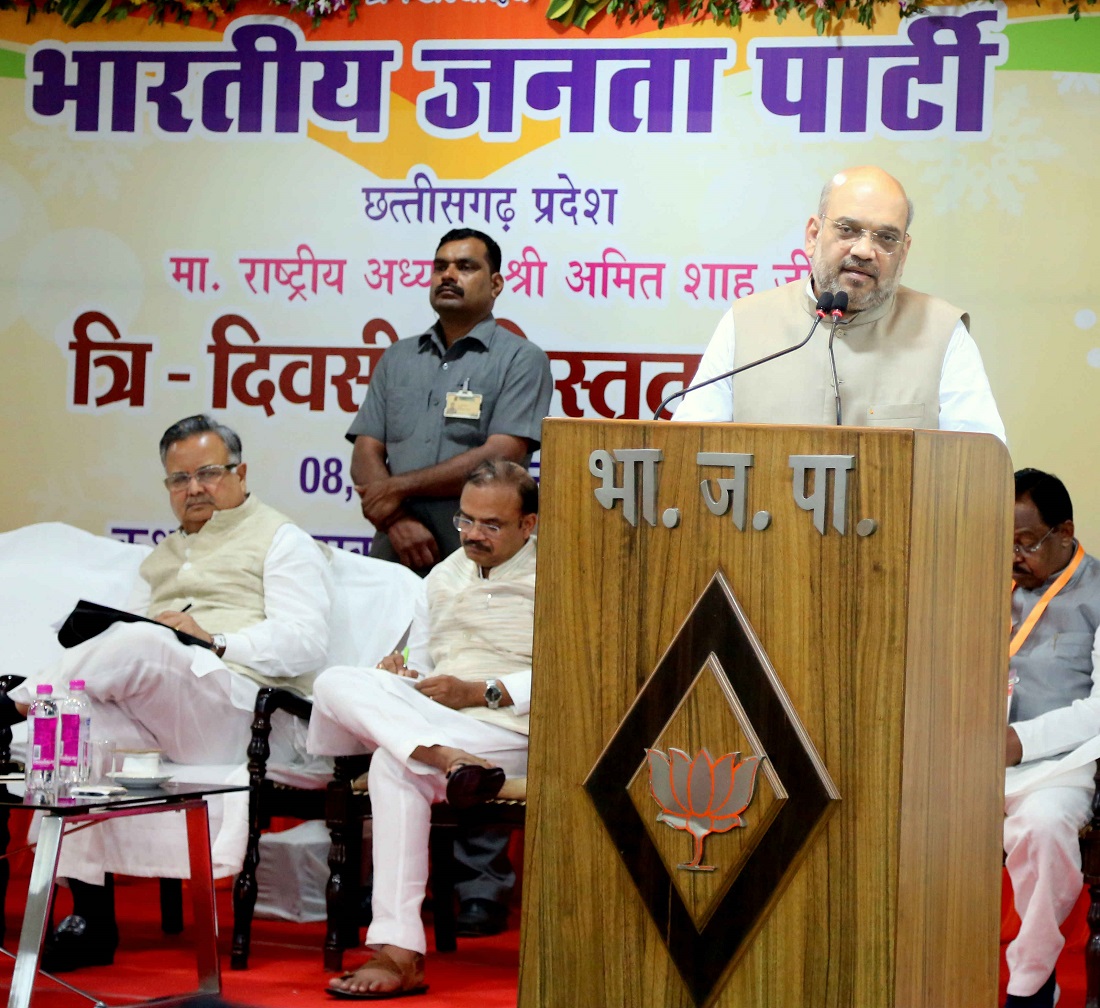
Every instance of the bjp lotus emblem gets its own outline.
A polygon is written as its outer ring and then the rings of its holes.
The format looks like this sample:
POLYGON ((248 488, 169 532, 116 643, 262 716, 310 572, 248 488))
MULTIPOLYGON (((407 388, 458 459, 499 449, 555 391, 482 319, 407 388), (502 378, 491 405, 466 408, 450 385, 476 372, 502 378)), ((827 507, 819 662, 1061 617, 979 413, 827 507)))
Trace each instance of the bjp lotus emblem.
POLYGON ((656 819, 675 829, 688 831, 694 838, 693 859, 678 868, 696 871, 714 871, 714 865, 701 865, 705 838, 712 833, 723 833, 745 824, 740 815, 751 803, 760 757, 756 756, 741 761, 741 753, 727 753, 715 761, 704 747, 693 760, 682 750, 670 748, 667 754, 655 749, 647 749, 651 793, 662 809, 656 819))

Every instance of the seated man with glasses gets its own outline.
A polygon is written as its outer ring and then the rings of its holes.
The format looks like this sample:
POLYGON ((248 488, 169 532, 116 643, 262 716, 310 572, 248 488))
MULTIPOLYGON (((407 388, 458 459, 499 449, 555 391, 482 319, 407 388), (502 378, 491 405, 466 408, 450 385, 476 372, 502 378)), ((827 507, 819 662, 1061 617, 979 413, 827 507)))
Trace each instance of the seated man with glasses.
MULTIPOLYGON (((170 761, 187 764, 234 764, 245 759, 257 690, 269 684, 308 693, 327 652, 330 586, 327 555, 308 534, 248 492, 239 436, 207 415, 181 420, 166 431, 159 444, 170 505, 181 526, 158 543, 141 564, 141 597, 132 599, 130 608, 164 625, 120 622, 66 652, 59 664, 29 678, 11 694, 24 715, 39 682, 63 687, 76 678, 85 680, 95 738, 111 739, 119 748, 158 749, 170 761), (210 646, 184 645, 168 628, 189 634, 210 646)), ((109 872, 156 877, 187 877, 186 847, 166 841, 163 829, 181 831, 177 816, 143 818, 161 830, 161 842, 127 840, 129 819, 67 837, 62 847, 59 874, 70 879, 75 908, 47 941, 43 967, 51 972, 111 963, 118 940, 109 872)))
POLYGON ((1100 728, 1100 681, 1097 677, 1100 654, 1100 561, 1087 554, 1074 537, 1073 504, 1061 480, 1033 468, 1015 473, 1015 501, 1012 616, 1009 673, 1010 694, 1006 748, 1005 860, 1022 926, 1006 952, 1009 975, 1006 1008, 1051 1008, 1057 997, 1054 968, 1064 943, 1060 928, 1080 894, 1083 883, 1078 832, 1089 817, 1100 728))
POLYGON ((428 876, 428 848, 431 804, 445 799, 459 808, 496 796, 508 777, 526 773, 533 627, 538 489, 525 469, 512 461, 490 460, 479 464, 466 480, 454 520, 462 546, 434 568, 427 577, 427 612, 417 614, 409 643, 408 665, 399 653, 388 656, 374 669, 331 667, 317 678, 307 749, 320 756, 372 752, 368 782, 373 818, 373 917, 365 939, 374 956, 359 969, 332 980, 328 988, 341 996, 374 999, 403 996, 424 991, 425 934, 420 914, 428 876))
POLYGON ((717 327, 691 384, 715 381, 686 395, 675 412, 675 420, 898 427, 987 432, 1004 439, 1004 430, 977 347, 968 332, 969 316, 948 303, 899 285, 910 246, 913 207, 900 183, 877 167, 863 166, 838 173, 823 186, 818 207, 805 226, 805 247, 812 275, 735 301, 717 327), (839 323, 800 349, 729 379, 720 375, 802 342, 813 322, 820 297, 844 293, 848 306, 839 323))

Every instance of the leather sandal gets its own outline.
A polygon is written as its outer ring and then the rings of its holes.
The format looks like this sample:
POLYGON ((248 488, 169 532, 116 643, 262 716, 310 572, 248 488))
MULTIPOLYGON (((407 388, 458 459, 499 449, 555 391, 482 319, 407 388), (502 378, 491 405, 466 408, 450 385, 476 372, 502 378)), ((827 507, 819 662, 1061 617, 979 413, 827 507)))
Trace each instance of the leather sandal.
POLYGON ((447 774, 446 798, 448 803, 454 808, 459 810, 468 808, 496 797, 505 783, 505 772, 499 767, 485 767, 477 764, 457 763, 447 774))
POLYGON ((429 987, 424 982, 424 956, 420 953, 409 963, 402 965, 384 951, 376 950, 370 959, 354 971, 345 972, 342 976, 332 981, 325 989, 326 993, 335 998, 355 1000, 380 1000, 425 994, 429 987), (368 971, 374 971, 375 975, 366 982, 394 980, 396 984, 392 989, 379 991, 351 991, 331 986, 331 984, 352 979, 368 971))

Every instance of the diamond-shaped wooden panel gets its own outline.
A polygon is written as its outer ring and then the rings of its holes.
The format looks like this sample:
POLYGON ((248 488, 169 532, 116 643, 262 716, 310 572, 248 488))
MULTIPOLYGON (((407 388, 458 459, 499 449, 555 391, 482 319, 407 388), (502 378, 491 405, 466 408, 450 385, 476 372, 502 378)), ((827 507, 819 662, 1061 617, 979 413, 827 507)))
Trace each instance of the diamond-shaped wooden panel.
POLYGON ((649 677, 585 781, 588 794, 695 1003, 702 1006, 745 949, 797 868, 803 851, 840 797, 725 577, 718 571, 693 607, 653 674, 649 677), (719 883, 681 883, 675 864, 685 860, 649 825, 655 814, 642 800, 641 783, 646 777, 645 750, 665 739, 672 745, 672 730, 689 735, 674 744, 692 753, 705 746, 715 757, 727 751, 716 739, 691 738, 700 703, 719 702, 706 686, 708 669, 729 709, 728 728, 718 732, 727 740, 752 740, 741 751, 765 753, 772 768, 774 795, 762 805, 769 818, 739 840, 742 848, 724 852, 719 883))
POLYGON ((713 872, 676 870, 691 854, 691 836, 656 820, 660 809, 651 792, 648 767, 643 764, 628 786, 630 797, 693 919, 696 929, 701 930, 787 797, 775 771, 730 688, 726 674, 714 656, 710 655, 683 699, 652 746, 666 753, 676 747, 693 756, 704 746, 715 759, 726 753, 741 752, 742 758, 763 757, 751 803, 742 816, 745 825, 723 833, 710 834, 705 841, 706 862, 716 868, 713 872), (718 708, 725 708, 731 715, 722 722, 722 732, 702 735, 700 729, 704 714, 718 708))

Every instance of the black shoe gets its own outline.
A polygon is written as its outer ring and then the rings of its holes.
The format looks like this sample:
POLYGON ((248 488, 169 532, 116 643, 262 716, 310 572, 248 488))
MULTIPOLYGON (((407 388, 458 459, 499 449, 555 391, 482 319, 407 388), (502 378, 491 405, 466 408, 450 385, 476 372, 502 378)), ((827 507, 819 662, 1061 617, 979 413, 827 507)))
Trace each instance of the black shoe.
POLYGON ((106 927, 100 930, 90 928, 86 918, 75 915, 68 915, 47 939, 43 951, 41 968, 49 973, 63 973, 91 966, 112 965, 118 942, 117 928, 106 927))
POLYGON ((460 905, 460 911, 456 919, 457 931, 458 936, 481 937, 496 935, 505 930, 507 924, 508 908, 504 905, 491 900, 476 898, 462 901, 460 905))
POLYGON ((1008 994, 1005 1001, 1004 1008, 1053 1008, 1057 991, 1055 975, 1053 971, 1049 978, 1037 992, 1028 996, 1008 994))

